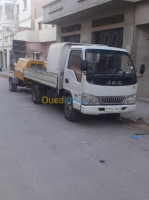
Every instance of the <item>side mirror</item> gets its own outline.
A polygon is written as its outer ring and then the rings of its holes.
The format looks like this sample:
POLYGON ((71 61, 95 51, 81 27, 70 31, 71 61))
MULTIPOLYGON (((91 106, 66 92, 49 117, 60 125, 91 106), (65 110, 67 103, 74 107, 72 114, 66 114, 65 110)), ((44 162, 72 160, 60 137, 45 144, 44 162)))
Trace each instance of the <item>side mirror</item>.
POLYGON ((88 65, 87 61, 86 60, 82 60, 81 67, 82 72, 83 71, 87 71, 88 65))
POLYGON ((145 72, 145 65, 143 63, 140 68, 140 73, 143 77, 143 75, 145 72))

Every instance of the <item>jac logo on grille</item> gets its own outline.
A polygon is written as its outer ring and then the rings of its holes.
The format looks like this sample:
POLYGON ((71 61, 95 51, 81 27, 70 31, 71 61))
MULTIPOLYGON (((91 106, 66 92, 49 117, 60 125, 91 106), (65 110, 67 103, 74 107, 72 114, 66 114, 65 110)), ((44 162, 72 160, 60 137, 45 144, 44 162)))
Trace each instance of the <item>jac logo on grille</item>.
POLYGON ((122 86, 123 85, 122 81, 108 81, 107 84, 109 86, 122 86))

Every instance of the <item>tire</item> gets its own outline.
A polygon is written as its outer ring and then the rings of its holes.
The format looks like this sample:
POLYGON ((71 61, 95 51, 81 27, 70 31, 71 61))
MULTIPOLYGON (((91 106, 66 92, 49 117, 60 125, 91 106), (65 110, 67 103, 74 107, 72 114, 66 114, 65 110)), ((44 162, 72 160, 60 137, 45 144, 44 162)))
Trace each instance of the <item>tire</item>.
POLYGON ((34 103, 35 104, 41 104, 42 92, 40 87, 36 85, 34 87, 33 85, 32 92, 32 100, 34 103))
POLYGON ((16 92, 17 90, 17 85, 13 83, 12 77, 10 80, 9 78, 9 90, 12 92, 16 92))
POLYGON ((67 95, 65 98, 64 107, 64 111, 65 117, 68 121, 72 122, 76 121, 78 114, 74 109, 73 107, 73 103, 71 95, 67 95))

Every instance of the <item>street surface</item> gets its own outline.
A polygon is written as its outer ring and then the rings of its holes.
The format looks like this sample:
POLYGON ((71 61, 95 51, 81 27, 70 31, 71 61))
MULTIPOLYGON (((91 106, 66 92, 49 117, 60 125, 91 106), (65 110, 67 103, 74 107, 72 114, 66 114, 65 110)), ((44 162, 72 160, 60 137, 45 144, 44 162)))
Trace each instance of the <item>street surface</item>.
MULTIPOLYGON (((113 120, 102 117, 80 117, 78 123, 71 123, 65 120, 62 107, 50 105, 33 105, 31 98, 31 93, 29 89, 21 88, 15 94, 8 91, 8 81, 0 76, 0 200, 149 200, 149 130, 147 126, 136 124, 132 125, 126 120, 113 120), (138 139, 131 138, 135 134, 139 134, 138 139)), ((147 105, 141 109, 146 110, 147 105)))

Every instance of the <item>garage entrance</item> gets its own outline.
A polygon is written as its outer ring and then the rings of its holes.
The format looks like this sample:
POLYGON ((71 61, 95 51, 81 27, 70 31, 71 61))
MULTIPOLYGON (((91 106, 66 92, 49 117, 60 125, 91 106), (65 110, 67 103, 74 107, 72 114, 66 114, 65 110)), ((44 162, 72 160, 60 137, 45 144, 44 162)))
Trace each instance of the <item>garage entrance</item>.
POLYGON ((122 48, 123 42, 123 28, 119 28, 117 29, 113 29, 101 31, 93 32, 92 35, 92 43, 95 44, 100 44, 109 45, 107 46, 122 48))

